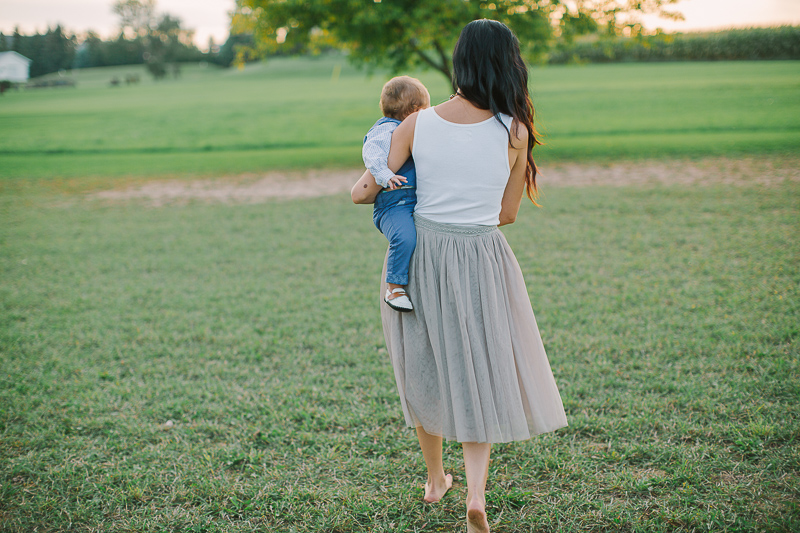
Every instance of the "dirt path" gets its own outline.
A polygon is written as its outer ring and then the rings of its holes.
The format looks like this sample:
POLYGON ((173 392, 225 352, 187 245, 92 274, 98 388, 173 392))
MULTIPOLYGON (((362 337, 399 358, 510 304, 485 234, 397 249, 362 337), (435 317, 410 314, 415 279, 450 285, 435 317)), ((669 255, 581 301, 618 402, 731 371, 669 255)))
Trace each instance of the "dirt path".
MULTIPOLYGON (((615 163, 558 163, 542 166, 539 184, 544 190, 548 187, 650 185, 700 185, 715 184, 772 186, 786 181, 800 182, 800 158, 780 158, 754 157, 750 158, 720 158, 630 161, 615 163)), ((338 169, 330 171, 318 170, 303 172, 268 172, 261 175, 246 175, 189 181, 184 180, 156 181, 133 187, 92 193, 89 197, 112 202, 138 200, 153 206, 194 201, 233 203, 258 203, 273 199, 306 198, 347 193, 364 169, 338 169)))

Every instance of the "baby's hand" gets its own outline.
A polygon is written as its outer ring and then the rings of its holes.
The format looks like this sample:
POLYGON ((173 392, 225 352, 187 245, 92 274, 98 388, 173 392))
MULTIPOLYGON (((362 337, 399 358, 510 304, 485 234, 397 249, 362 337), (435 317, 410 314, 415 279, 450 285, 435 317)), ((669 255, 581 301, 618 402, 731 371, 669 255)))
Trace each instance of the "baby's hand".
POLYGON ((391 191, 401 186, 407 182, 407 178, 403 177, 404 176, 394 175, 388 182, 388 187, 391 191))

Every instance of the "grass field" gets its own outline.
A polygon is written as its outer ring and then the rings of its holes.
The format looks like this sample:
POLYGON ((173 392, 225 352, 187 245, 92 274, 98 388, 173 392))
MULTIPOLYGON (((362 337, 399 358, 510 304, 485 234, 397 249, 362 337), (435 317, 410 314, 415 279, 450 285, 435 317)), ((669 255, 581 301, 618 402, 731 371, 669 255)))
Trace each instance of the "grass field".
MULTIPOLYGON (((174 177, 230 176, 276 169, 358 165, 360 137, 374 120, 381 77, 368 79, 344 65, 337 82, 330 77, 338 58, 278 61, 239 72, 187 67, 181 80, 111 89, 106 82, 128 69, 80 72, 78 89, 5 94, 0 107, 0 532, 267 532, 326 533, 463 531, 466 490, 459 445, 446 444, 445 465, 455 476, 454 490, 437 506, 421 504, 424 465, 413 432, 405 428, 380 325, 378 283, 386 242, 371 224, 369 207, 353 206, 344 195, 246 205, 178 202, 157 208, 139 201, 98 201, 85 192, 174 177)), ((503 229, 519 260, 568 417, 570 427, 524 442, 494 446, 488 486, 490 520, 496 533, 561 532, 791 532, 800 530, 800 240, 800 181, 760 183, 756 175, 723 186, 725 176, 700 184, 545 187, 541 210, 526 203, 516 224, 503 229)), ((540 161, 654 159, 678 176, 688 158, 712 155, 730 159, 780 160, 785 167, 798 159, 797 62, 552 67, 534 70, 535 96, 548 141, 540 161)), ((426 77, 435 99, 447 98, 447 87, 434 75, 426 77)))
MULTIPOLYGON (((93 69, 71 73, 78 85, 75 89, 33 90, 7 93, 0 101, 0 177, 11 178, 153 175, 226 175, 271 169, 359 165, 362 135, 379 116, 377 101, 386 73, 368 77, 350 67, 340 55, 311 59, 276 59, 238 71, 186 66, 180 79, 154 82, 142 72, 142 84, 111 88, 107 81, 134 71, 136 67, 93 69)), ((537 155, 542 161, 745 154, 783 154, 796 152, 800 141, 800 64, 789 61, 600 65, 533 68, 531 86, 538 113, 537 121, 547 144, 537 155)), ((435 103, 446 99, 450 89, 438 73, 421 73, 435 103)))
MULTIPOLYGON (((384 241, 370 224, 368 211, 340 197, 232 206, 197 203, 156 209, 82 201, 67 206, 29 198, 25 207, 3 197, 0 407, 0 531, 294 531, 298 532, 451 531, 463 528, 464 471, 458 446, 448 445, 445 465, 456 474, 456 489, 438 506, 421 505, 424 466, 412 432, 405 429, 380 328, 377 287, 384 241)), ((490 473, 490 511, 497 532, 562 531, 796 531, 800 525, 800 406, 800 359, 798 351, 797 184, 772 187, 602 187, 549 189, 545 209, 525 207, 518 223, 504 230, 520 261, 569 418, 569 428, 522 443, 496 446, 490 473)))

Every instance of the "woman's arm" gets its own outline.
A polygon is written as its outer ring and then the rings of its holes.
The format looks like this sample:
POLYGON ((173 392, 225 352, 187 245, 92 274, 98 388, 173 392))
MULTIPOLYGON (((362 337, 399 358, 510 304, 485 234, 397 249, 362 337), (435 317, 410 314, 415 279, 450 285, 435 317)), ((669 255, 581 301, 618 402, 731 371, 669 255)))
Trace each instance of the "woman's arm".
POLYGON ((388 159, 388 165, 391 170, 395 172, 400 169, 407 159, 411 157, 413 142, 413 137, 418 111, 408 116, 395 130, 392 136, 392 140, 391 147, 388 159))
MULTIPOLYGON (((402 122, 395 130, 392 135, 391 147, 388 159, 388 165, 389 169, 395 172, 399 169, 411 155, 413 136, 416 121, 417 113, 413 113, 402 122)), ((367 204, 374 203, 376 195, 381 191, 382 187, 376 183, 374 178, 371 173, 367 170, 361 177, 351 190, 351 197, 354 203, 359 204, 367 204)))
POLYGON ((351 198, 355 204, 369 204, 374 203, 377 194, 382 190, 381 186, 377 184, 373 176, 369 170, 367 169, 351 190, 351 198))
POLYGON ((502 200, 498 227, 515 222, 520 207, 525 185, 525 180, 527 168, 527 155, 528 133, 526 128, 514 121, 512 125, 512 137, 514 144, 509 147, 509 159, 511 166, 511 172, 502 200))

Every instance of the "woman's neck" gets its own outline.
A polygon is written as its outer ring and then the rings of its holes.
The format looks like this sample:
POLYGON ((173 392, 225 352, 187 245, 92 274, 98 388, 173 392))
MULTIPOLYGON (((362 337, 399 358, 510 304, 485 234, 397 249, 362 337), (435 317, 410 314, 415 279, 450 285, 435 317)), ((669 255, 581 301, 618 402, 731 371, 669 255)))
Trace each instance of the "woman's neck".
POLYGON ((450 122, 461 124, 468 124, 481 122, 492 117, 491 111, 479 108, 466 99, 459 91, 447 101, 436 106, 434 111, 442 118, 450 122))

